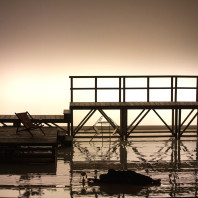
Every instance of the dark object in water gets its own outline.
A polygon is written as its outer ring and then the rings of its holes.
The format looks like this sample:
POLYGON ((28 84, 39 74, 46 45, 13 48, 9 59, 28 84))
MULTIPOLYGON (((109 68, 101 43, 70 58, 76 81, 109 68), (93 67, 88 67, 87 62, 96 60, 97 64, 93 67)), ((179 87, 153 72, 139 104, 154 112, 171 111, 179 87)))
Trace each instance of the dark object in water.
POLYGON ((143 175, 130 170, 124 171, 116 171, 113 169, 109 169, 107 174, 102 174, 100 175, 100 179, 96 179, 88 178, 88 183, 91 185, 109 184, 124 184, 141 185, 159 185, 161 184, 161 180, 159 179, 155 180, 148 176, 143 175))

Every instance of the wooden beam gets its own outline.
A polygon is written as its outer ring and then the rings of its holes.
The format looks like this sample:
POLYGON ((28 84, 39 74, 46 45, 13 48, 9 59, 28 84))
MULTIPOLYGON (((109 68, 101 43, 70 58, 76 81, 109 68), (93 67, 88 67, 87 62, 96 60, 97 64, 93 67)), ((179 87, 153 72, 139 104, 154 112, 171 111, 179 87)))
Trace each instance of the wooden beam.
POLYGON ((120 128, 121 138, 124 139, 125 139, 126 136, 127 138, 127 110, 125 107, 124 109, 120 109, 120 128))
POLYGON ((126 97, 125 99, 126 94, 126 90, 124 89, 126 89, 125 84, 125 80, 126 80, 124 76, 123 81, 123 102, 125 102, 126 97))
POLYGON ((96 109, 91 109, 88 113, 84 118, 75 129, 73 135, 74 137, 76 134, 84 125, 90 118, 94 113, 95 113, 96 109))
POLYGON ((121 77, 119 77, 119 102, 121 102, 121 77))
POLYGON ((139 114, 133 121, 129 126, 127 130, 129 130, 133 125, 139 118, 145 110, 144 108, 139 114))
POLYGON ((180 135, 181 137, 182 135, 187 129, 195 118, 198 116, 198 112, 197 112, 190 121, 187 125, 183 130, 180 135))
POLYGON ((95 77, 95 102, 97 102, 97 77, 95 77))
POLYGON ((158 113, 155 109, 152 109, 155 113, 165 125, 174 136, 174 132, 172 130, 164 120, 158 113))
POLYGON ((151 101, 150 100, 150 88, 149 90, 150 86, 150 79, 151 78, 147 77, 147 102, 151 101))
POLYGON ((71 98, 71 102, 73 102, 73 78, 71 77, 70 87, 71 85, 70 90, 71 98))
POLYGON ((147 111, 143 116, 131 130, 131 131, 127 133, 127 137, 129 137, 129 136, 135 129, 144 118, 149 112, 151 109, 148 109, 147 111))

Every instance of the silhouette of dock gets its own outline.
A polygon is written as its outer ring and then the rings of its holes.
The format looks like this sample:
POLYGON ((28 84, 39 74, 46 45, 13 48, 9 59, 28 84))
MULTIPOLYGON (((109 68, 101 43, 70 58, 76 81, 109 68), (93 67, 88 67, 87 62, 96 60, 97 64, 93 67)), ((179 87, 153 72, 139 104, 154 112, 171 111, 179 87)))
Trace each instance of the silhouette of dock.
MULTIPOLYGON (((194 122, 196 127, 196 137, 198 134, 198 76, 164 76, 159 76, 70 76, 71 83, 70 84, 71 98, 69 108, 63 111, 63 115, 32 115, 33 118, 36 123, 42 123, 49 127, 57 127, 58 129, 63 131, 63 135, 68 135, 74 137, 79 137, 79 134, 85 133, 83 137, 105 137, 102 135, 97 135, 97 129, 94 133, 85 132, 84 128, 86 123, 94 114, 97 110, 102 115, 111 128, 111 133, 123 139, 134 137, 134 134, 138 133, 137 129, 139 128, 140 124, 149 113, 153 112, 162 123, 168 133, 160 136, 156 132, 154 137, 174 137, 179 139, 188 133, 194 122), (75 117, 74 112, 81 110, 90 110, 77 126, 74 126, 75 117), (120 122, 118 126, 114 121, 104 110, 116 110, 120 111, 120 122), (164 118, 159 112, 158 110, 171 110, 171 123, 167 123, 164 118), (139 110, 141 111, 133 120, 128 120, 128 111, 139 110), (102 91, 105 91, 105 97, 112 96, 111 91, 116 91, 116 93, 113 97, 113 101, 105 101, 100 95, 102 91), (129 92, 138 90, 144 91, 144 99, 139 99, 140 95, 136 95, 136 101, 132 99, 135 94, 129 92), (166 93, 166 98, 159 101, 157 100, 153 100, 152 96, 158 96, 162 93, 157 93, 159 90, 166 93), (88 91, 85 98, 90 101, 82 101, 80 96, 76 99, 75 94, 80 91, 80 93, 88 91), (104 79, 117 81, 111 86, 102 86, 101 83, 104 79), (80 83, 74 82, 79 79, 89 83, 87 87, 80 83), (186 97, 189 91, 193 93, 190 101, 186 100, 186 97), (140 79, 144 81, 143 85, 139 85, 135 82, 140 79), (160 82, 165 79, 167 81, 167 85, 161 85, 160 82), (184 116, 183 114, 183 110, 189 110, 188 114, 184 116), (131 80, 134 80, 134 85, 127 82, 131 80), (193 81, 193 85, 189 85, 188 80, 193 81), (59 123, 66 125, 67 123, 67 127, 60 126, 59 123), (152 83, 157 79, 159 83, 152 83)), ((4 127, 11 123, 15 127, 22 125, 15 115, 0 115, 0 122, 4 127)), ((150 135, 145 133, 145 135, 138 137, 150 137, 150 135)), ((190 138, 193 135, 189 135, 190 138)))
MULTIPOLYGON (((118 133, 120 137, 124 139, 128 138, 147 115, 151 111, 153 111, 166 127, 168 130, 174 137, 179 139, 183 135, 194 120, 197 119, 196 125, 198 126, 198 80, 198 76, 70 76, 71 84, 70 91, 71 89, 71 100, 70 104, 71 116, 71 135, 75 137, 82 128, 93 115, 98 110, 101 114, 111 126, 118 133), (78 91, 92 91, 94 96, 92 102, 80 101, 74 101, 74 92, 78 91), (117 96, 115 95, 114 99, 117 97, 117 101, 109 102, 103 101, 99 101, 98 93, 105 90, 110 92, 111 90, 117 91, 117 96), (73 123, 73 114, 74 110, 90 110, 86 116, 82 120, 76 128, 74 128, 73 123), (152 101, 151 96, 151 91, 156 90, 168 91, 169 99, 164 101, 152 101), (144 101, 131 101, 126 97, 128 96, 134 95, 126 92, 132 90, 143 90, 146 92, 145 96, 144 101), (107 109, 114 110, 120 110, 120 126, 116 126, 115 122, 103 111, 107 109), (171 124, 166 123, 165 119, 156 111, 160 109, 161 110, 171 110, 172 112, 171 124), (142 109, 138 116, 133 120, 129 126, 127 122, 128 120, 128 116, 127 114, 128 110, 135 110, 137 109, 142 109), (104 78, 109 80, 113 79, 117 81, 116 85, 109 87, 103 86, 98 86, 99 82, 103 81, 104 78), (144 86, 128 86, 126 81, 131 80, 141 79, 145 81, 144 86), (73 86, 77 83, 73 82, 80 79, 86 80, 90 83, 92 79, 93 84, 92 86, 84 87, 81 85, 78 87, 73 86), (159 80, 165 79, 168 81, 168 85, 162 87, 159 82, 156 86, 150 84, 154 78, 159 80), (193 98, 190 99, 190 101, 186 101, 185 97, 188 96, 183 92, 182 97, 178 98, 184 90, 193 91, 193 98), (185 83, 180 83, 189 79, 194 81, 194 86, 185 85, 185 83), (187 116, 182 119, 182 111, 187 109, 191 110, 187 116)), ((106 92, 105 96, 108 95, 108 92, 106 92)), ((91 97, 87 97, 89 101, 91 97)), ((109 93, 109 98, 111 96, 109 93)))
POLYGON ((56 146, 57 144, 57 128, 53 128, 45 127, 43 129, 46 134, 47 135, 43 135, 39 129, 34 130, 30 131, 32 132, 34 136, 33 137, 28 133, 26 131, 20 132, 17 135, 16 132, 16 128, 10 127, 2 127, 4 128, 0 128, 0 146, 16 146, 20 145, 27 146, 56 146))
POLYGON ((18 160, 27 158, 30 160, 37 158, 41 161, 48 159, 53 159, 55 156, 55 149, 57 145, 57 128, 50 128, 48 127, 43 129, 46 134, 47 135, 43 135, 40 130, 32 130, 33 136, 33 137, 27 132, 26 131, 20 132, 16 135, 16 127, 1 127, 0 130, 0 149, 1 147, 0 155, 2 160, 14 160, 18 161, 18 160))

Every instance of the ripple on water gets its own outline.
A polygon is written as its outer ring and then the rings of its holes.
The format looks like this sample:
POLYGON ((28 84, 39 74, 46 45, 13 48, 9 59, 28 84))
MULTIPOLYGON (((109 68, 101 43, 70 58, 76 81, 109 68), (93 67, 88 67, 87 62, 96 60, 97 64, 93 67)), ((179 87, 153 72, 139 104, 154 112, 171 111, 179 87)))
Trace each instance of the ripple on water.
POLYGON ((61 147, 57 149, 57 159, 52 163, 32 163, 28 164, 18 163, 0 163, 0 197, 21 197, 25 196, 34 197, 84 197, 118 197, 124 193, 124 197, 168 197, 189 196, 193 197, 197 195, 197 184, 198 178, 197 174, 198 170, 197 165, 197 141, 181 141, 178 148, 173 140, 147 141, 129 141, 124 143, 117 140, 101 142, 74 142, 72 148, 61 147), (155 179, 161 179, 161 186, 148 186, 140 187, 124 186, 121 192, 118 187, 94 186, 83 185, 81 172, 85 171, 89 177, 98 177, 100 174, 107 173, 108 168, 136 170, 135 171, 149 176, 155 179))

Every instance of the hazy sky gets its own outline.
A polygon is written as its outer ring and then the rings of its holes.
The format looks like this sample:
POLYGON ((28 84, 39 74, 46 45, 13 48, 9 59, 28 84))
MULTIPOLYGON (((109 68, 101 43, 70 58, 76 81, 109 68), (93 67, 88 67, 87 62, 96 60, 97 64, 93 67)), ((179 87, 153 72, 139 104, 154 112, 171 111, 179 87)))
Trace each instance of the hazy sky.
POLYGON ((133 75, 137 74, 141 75, 156 74, 177 74, 198 75, 198 0, 192 0, 76 0, 0 0, 0 82, 1 102, 0 104, 1 114, 24 110, 28 110, 34 113, 61 114, 63 109, 68 107, 69 97, 69 75, 133 75))

